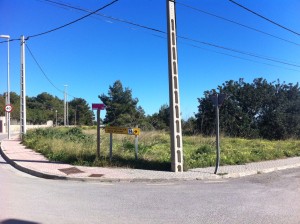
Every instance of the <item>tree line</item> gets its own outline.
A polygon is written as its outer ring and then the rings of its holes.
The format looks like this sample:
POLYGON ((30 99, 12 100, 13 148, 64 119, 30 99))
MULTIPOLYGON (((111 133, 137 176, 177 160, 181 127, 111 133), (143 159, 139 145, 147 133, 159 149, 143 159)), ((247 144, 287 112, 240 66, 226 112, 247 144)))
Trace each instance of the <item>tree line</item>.
MULTIPOLYGON (((52 120, 54 124, 63 125, 64 123, 64 101, 55 96, 44 92, 40 94, 35 97, 26 97, 27 123, 32 124, 45 124, 48 120, 52 120)), ((90 109, 90 107, 84 99, 80 98, 76 98, 68 102, 68 106, 69 116, 68 115, 69 124, 72 125, 76 124, 79 125, 92 125, 94 117, 93 113, 90 109)), ((12 104, 14 109, 11 113, 11 119, 19 121, 20 119, 20 96, 14 92, 11 92, 10 97, 11 104, 12 104)), ((5 116, 4 106, 5 104, 5 93, 0 96, 0 105, 1 109, 0 112, 0 116, 5 116)))
MULTIPOLYGON (((215 109, 209 97, 214 94, 226 94, 226 98, 220 109, 220 128, 223 135, 232 137, 255 138, 276 139, 299 138, 300 134, 300 91, 298 83, 294 85, 291 83, 287 84, 278 80, 274 82, 269 82, 262 78, 256 78, 252 83, 248 83, 241 79, 237 81, 231 80, 227 81, 215 89, 205 91, 202 98, 198 98, 198 112, 192 117, 182 122, 182 132, 187 135, 198 134, 210 136, 215 135, 215 109)), ((106 116, 102 122, 107 125, 118 126, 139 127, 143 130, 169 130, 169 124, 170 116, 169 107, 166 103, 160 107, 159 111, 151 115, 146 115, 144 109, 138 105, 139 99, 132 96, 132 90, 127 87, 125 89, 119 79, 113 83, 114 84, 109 86, 107 94, 103 93, 97 97, 106 105, 106 116)), ((56 110, 58 115, 57 120, 59 125, 63 124, 64 105, 62 100, 47 93, 42 93, 34 97, 27 97, 27 121, 33 124, 45 123, 48 119, 56 122, 56 110)), ((68 103, 69 107, 69 125, 93 125, 94 114, 87 102, 81 98, 76 98, 68 103)), ((12 119, 19 119, 19 96, 15 93, 11 93, 11 101, 15 108, 11 115, 12 119)), ((0 107, 4 109, 5 96, 0 94, 0 107)), ((4 117, 4 110, 0 110, 0 115, 4 117)))
POLYGON ((294 85, 291 83, 287 84, 278 80, 274 82, 269 82, 262 78, 257 78, 251 83, 247 83, 242 79, 235 81, 231 80, 224 83, 216 89, 209 90, 204 92, 204 97, 198 99, 199 104, 196 116, 197 124, 197 130, 204 135, 212 135, 215 131, 215 121, 214 108, 209 96, 217 93, 222 94, 226 94, 226 98, 220 109, 220 127, 225 136, 252 138, 277 139, 299 138, 300 134, 300 91, 298 83, 294 85))

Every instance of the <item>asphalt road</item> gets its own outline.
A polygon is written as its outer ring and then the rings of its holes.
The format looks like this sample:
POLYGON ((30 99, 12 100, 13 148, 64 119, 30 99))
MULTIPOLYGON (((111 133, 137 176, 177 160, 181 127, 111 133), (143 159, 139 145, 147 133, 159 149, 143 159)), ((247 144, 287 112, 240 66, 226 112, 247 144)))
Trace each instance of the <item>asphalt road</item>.
POLYGON ((256 223, 282 223, 287 224, 291 223, 300 224, 300 169, 294 169, 236 179, 229 179, 220 181, 200 181, 141 183, 107 183, 49 180, 33 177, 17 171, 0 158, 0 223, 7 224, 21 223, 25 224, 38 223, 113 223, 175 223, 231 223, 256 223))

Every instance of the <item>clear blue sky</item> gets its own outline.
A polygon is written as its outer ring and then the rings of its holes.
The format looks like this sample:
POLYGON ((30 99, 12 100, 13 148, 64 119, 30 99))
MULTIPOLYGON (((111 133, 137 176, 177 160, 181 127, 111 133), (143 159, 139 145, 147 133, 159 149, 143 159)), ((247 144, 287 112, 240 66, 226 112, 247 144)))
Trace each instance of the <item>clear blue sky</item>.
MULTIPOLYGON (((120 79, 124 86, 132 89, 133 97, 137 97, 146 114, 152 114, 158 111, 161 105, 169 102, 168 93, 167 42, 164 34, 94 15, 67 27, 45 35, 31 38, 26 42, 47 76, 57 88, 64 90, 64 85, 68 84, 68 94, 86 99, 89 104, 99 102, 98 95, 103 93, 107 94, 109 86, 120 79)), ((179 78, 182 118, 186 119, 197 112, 198 98, 203 96, 203 92, 217 87, 227 80, 243 78, 248 82, 252 82, 254 78, 262 77, 271 82, 277 80, 295 83, 299 81, 300 73, 300 45, 300 36, 287 31, 248 12, 226 0, 179 0, 177 6, 177 34, 188 38, 269 58, 296 65, 293 66, 237 53, 178 38, 179 78), (293 42, 289 43, 186 7, 181 3, 254 28, 293 42)), ((51 4, 43 0, 0 0, 0 34, 9 35, 13 38, 28 37, 64 25, 89 13, 51 4)), ((156 29, 166 31, 166 0, 120 0, 100 13, 156 29)), ((236 0, 241 4, 295 31, 300 33, 300 0, 236 0)), ((45 91, 62 99, 64 94, 51 85, 40 70, 26 49, 26 70, 27 96, 34 96, 45 91)), ((20 94, 20 41, 14 41, 10 43, 11 61, 11 90, 20 94)), ((110 2, 109 0, 53 0, 58 2, 93 11, 110 2)), ((6 68, 7 44, 3 42, 0 46, 0 93, 6 92, 6 68)))

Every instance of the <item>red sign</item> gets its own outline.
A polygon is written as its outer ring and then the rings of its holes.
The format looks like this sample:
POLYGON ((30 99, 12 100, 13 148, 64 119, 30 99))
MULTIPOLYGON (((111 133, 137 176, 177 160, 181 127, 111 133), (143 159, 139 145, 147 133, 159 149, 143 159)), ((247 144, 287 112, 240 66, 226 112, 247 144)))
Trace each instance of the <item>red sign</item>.
POLYGON ((105 104, 94 104, 93 102, 92 106, 92 110, 104 110, 106 108, 105 104))

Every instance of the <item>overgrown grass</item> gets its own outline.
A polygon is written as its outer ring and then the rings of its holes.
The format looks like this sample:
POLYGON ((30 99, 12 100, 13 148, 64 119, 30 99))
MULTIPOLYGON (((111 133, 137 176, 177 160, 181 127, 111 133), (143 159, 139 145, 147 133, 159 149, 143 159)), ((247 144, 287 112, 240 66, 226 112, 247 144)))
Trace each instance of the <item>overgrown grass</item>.
MULTIPOLYGON (((110 166, 134 168, 158 170, 170 170, 170 139, 168 133, 162 132, 142 132, 139 137, 138 154, 138 160, 135 160, 134 136, 122 135, 113 134, 113 157, 111 162, 109 158, 109 135, 101 131, 100 159, 96 159, 96 130, 87 128, 50 128, 46 129, 29 130, 24 137, 23 144, 41 153, 51 160, 64 162, 77 165, 98 166, 110 166)), ((296 156, 300 156, 300 140, 273 141, 258 139, 250 140, 238 138, 221 138, 221 165, 233 165, 259 161, 276 159, 296 156)), ((184 169, 213 166, 215 165, 216 153, 215 138, 204 137, 200 136, 183 136, 184 158, 184 169)))

